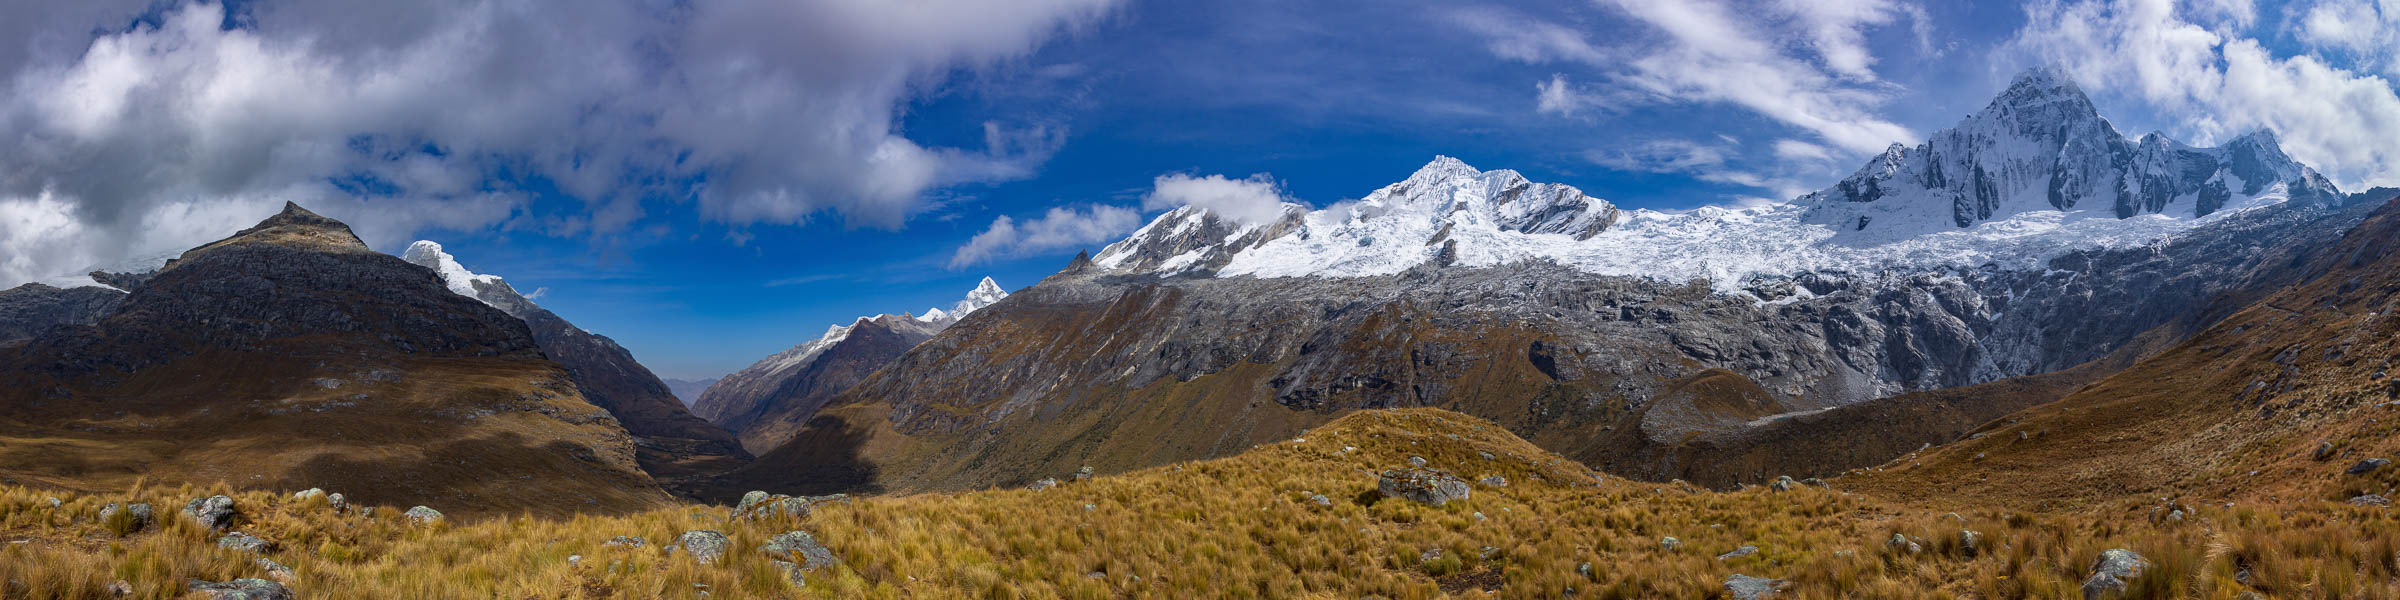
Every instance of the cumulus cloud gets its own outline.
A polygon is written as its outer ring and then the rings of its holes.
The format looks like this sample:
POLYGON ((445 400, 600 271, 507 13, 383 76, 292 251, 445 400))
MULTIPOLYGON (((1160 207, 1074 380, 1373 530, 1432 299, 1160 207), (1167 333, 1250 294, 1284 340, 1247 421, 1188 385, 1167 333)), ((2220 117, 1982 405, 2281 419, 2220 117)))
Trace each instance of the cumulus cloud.
POLYGON ((0 47, 0 196, 0 282, 25 281, 147 252, 195 245, 264 217, 286 199, 352 222, 372 244, 398 243, 420 228, 522 227, 559 235, 623 232, 656 202, 691 201, 706 218, 737 225, 797 223, 831 214, 857 226, 896 228, 929 207, 926 192, 943 186, 1024 178, 1058 148, 1065 132, 1044 124, 987 123, 982 148, 921 146, 898 131, 899 110, 950 74, 1022 56, 1050 37, 1101 18, 1118 0, 726 1, 693 3, 442 0, 431 6, 359 0, 250 4, 233 16, 223 4, 193 1, 48 3, 11 11, 0 47), (529 194, 492 185, 493 180, 544 179, 585 206, 562 214, 530 214, 529 194))
MULTIPOLYGON (((2400 98, 2388 79, 2342 67, 2319 55, 2279 56, 2258 40, 2229 35, 2209 21, 2223 11, 2187 10, 2168 0, 2076 1, 2045 0, 2028 7, 2028 24, 2009 44, 2035 61, 2058 65, 2088 91, 2145 102, 2190 142, 2205 143, 2262 127, 2276 132, 2290 155, 2323 171, 2345 189, 2400 184, 2400 98)), ((2328 40, 2362 35, 2327 31, 2309 35, 2328 40)))
POLYGON ((1041 217, 1021 223, 1008 215, 997 217, 991 225, 955 251, 948 268, 956 269, 1001 259, 1114 241, 1128 234, 1140 225, 1140 214, 1132 208, 1094 204, 1081 207, 1052 207, 1041 217))
POLYGON ((1593 163, 1618 170, 1657 173, 1695 173, 1723 166, 1727 158, 1727 149, 1681 140, 1654 140, 1631 148, 1611 151, 1594 150, 1585 152, 1585 158, 1593 163))
MULTIPOLYGON (((1585 151, 1583 157, 1589 162, 1621 171, 1686 175, 1701 181, 1760 189, 1783 198, 1791 198, 1811 191, 1803 181, 1810 175, 1818 175, 1831 155, 1825 148, 1794 140, 1782 140, 1776 143, 1776 155, 1785 161, 1783 165, 1763 170, 1734 168, 1733 164, 1739 140, 1720 135, 1725 145, 1708 145, 1682 140, 1653 140, 1626 149, 1585 151)), ((1736 197, 1737 205, 1755 204, 1756 196, 1736 197)))
POLYGON ((1242 223, 1255 224, 1271 222, 1281 217, 1287 197, 1273 179, 1264 173, 1241 179, 1231 179, 1222 175, 1192 176, 1184 174, 1169 174, 1154 178, 1154 189, 1144 196, 1143 209, 1148 210, 1166 210, 1189 205, 1208 210, 1224 218, 1242 223))
MULTIPOLYGON (((1872 73, 1876 61, 1865 45, 1866 31, 1908 19, 1924 39, 1922 9, 1896 0, 1791 1, 1756 6, 1731 4, 1718 0, 1651 1, 1647 0, 1600 0, 1600 4, 1645 28, 1655 39, 1630 40, 1619 46, 1598 46, 1576 30, 1511 12, 1491 10, 1463 10, 1451 19, 1461 28, 1485 37, 1487 50, 1500 57, 1534 64, 1575 63, 1592 69, 1615 97, 1630 89, 1662 101, 1731 104, 1809 132, 1830 145, 1857 153, 1873 153, 1891 143, 1916 139, 1909 130, 1874 114, 1891 93, 1872 73), (1782 44, 1776 40, 1795 36, 1809 41, 1804 45, 1782 44)), ((1578 100, 1562 75, 1539 87, 1538 111, 1569 116, 1582 106, 1617 104, 1614 99, 1578 100)))

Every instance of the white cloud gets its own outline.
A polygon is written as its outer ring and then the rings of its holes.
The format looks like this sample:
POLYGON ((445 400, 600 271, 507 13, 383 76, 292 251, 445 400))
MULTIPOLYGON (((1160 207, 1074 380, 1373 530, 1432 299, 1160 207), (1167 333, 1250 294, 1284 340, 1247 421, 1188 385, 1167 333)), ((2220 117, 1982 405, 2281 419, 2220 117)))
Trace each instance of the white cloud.
POLYGON ((2400 184, 2400 99, 2389 80, 2337 66, 2316 55, 2278 56, 2256 39, 2228 36, 2191 20, 2171 0, 2075 1, 2046 0, 2028 8, 2028 24, 2009 44, 2033 61, 2058 65, 2084 88, 2098 94, 2127 97, 2150 105, 2189 142, 2204 143, 2261 127, 2275 131, 2290 155, 2321 170, 2345 189, 2400 184))
POLYGON ((1114 241, 1128 234, 1140 225, 1140 214, 1132 208, 1094 204, 1078 208, 1052 207, 1041 217, 1021 224, 1008 215, 1000 216, 983 232, 975 236, 954 252, 948 268, 957 269, 1002 258, 1014 257, 1114 241))
MULTIPOLYGON (((1794 197, 1812 190, 1804 184, 1802 174, 1810 170, 1804 157, 1787 156, 1785 152, 1827 152, 1823 147, 1785 139, 1777 144, 1778 155, 1786 159, 1786 165, 1764 171, 1735 168, 1730 163, 1735 161, 1734 151, 1739 141, 1726 136, 1718 136, 1727 142, 1725 146, 1712 146, 1681 140, 1655 140, 1622 150, 1587 150, 1582 156, 1589 162, 1621 171, 1686 175, 1701 181, 1761 189, 1784 198, 1794 197)), ((1738 204, 1749 205, 1755 197, 1744 196, 1736 198, 1738 204)), ((1813 168, 1822 170, 1824 162, 1818 161, 1813 168)))
POLYGON ((1281 217, 1286 197, 1274 180, 1265 174, 1257 174, 1245 179, 1231 179, 1219 174, 1196 177, 1184 174, 1169 174, 1154 178, 1154 189, 1143 197, 1144 210, 1165 210, 1185 206, 1199 207, 1236 222, 1251 224, 1271 222, 1281 217))
POLYGON ((1697 103, 1728 103, 1809 132, 1835 147, 1858 153, 1873 153, 1892 143, 1916 139, 1911 131, 1873 114, 1889 98, 1890 90, 1873 75, 1874 56, 1867 51, 1865 31, 1909 17, 1925 47, 1924 20, 1915 6, 1891 0, 1852 0, 1782 3, 1764 7, 1736 7, 1717 0, 1599 0, 1600 4, 1644 26, 1655 38, 1628 40, 1617 46, 1596 46, 1576 30, 1510 12, 1490 10, 1456 12, 1452 22, 1485 38, 1488 51, 1499 57, 1535 64, 1568 63, 1590 67, 1604 81, 1607 97, 1586 99, 1588 92, 1568 87, 1564 74, 1538 86, 1537 111, 1568 116, 1587 106, 1611 106, 1628 97, 1697 103), (1810 40, 1804 47, 1779 43, 1787 35, 1810 40), (1793 53, 1799 49, 1813 50, 1813 56, 1793 53))
POLYGON ((1774 151, 1779 158, 1793 162, 1808 162, 1829 163, 1836 159, 1830 150, 1818 145, 1798 140, 1788 139, 1783 139, 1775 142, 1774 151))
POLYGON ((896 129, 902 106, 959 69, 975 69, 1026 54, 1060 31, 1095 21, 1119 0, 727 1, 684 4, 441 0, 429 5, 351 0, 254 4, 231 30, 222 3, 162 3, 147 24, 124 28, 148 3, 56 3, 10 12, 0 43, 0 199, 0 212, 45 229, 0 231, 0 284, 45 277, 146 252, 189 246, 220 237, 291 199, 358 226, 371 243, 396 243, 427 227, 471 229, 507 224, 562 236, 626 231, 653 203, 683 199, 681 182, 700 182, 690 197, 706 217, 736 225, 797 223, 829 213, 856 225, 895 228, 929 207, 926 191, 946 185, 1025 178, 1059 146, 1064 132, 1055 126, 987 124, 983 148, 926 147, 896 129), (523 192, 486 188, 492 172, 544 177, 588 205, 571 213, 531 215, 523 192))
POLYGON ((1657 173, 1696 173, 1720 167, 1727 161, 1726 149, 1680 140, 1655 140, 1627 149, 1611 151, 1594 150, 1585 152, 1585 158, 1596 164, 1618 170, 1657 173))

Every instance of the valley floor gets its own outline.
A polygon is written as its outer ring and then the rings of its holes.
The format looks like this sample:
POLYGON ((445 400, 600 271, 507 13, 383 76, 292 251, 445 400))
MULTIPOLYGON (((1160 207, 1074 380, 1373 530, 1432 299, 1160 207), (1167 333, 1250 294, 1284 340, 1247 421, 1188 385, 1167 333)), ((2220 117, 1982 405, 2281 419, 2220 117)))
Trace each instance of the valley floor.
POLYGON ((460 518, 415 525, 396 507, 338 511, 323 499, 187 488, 133 488, 119 494, 63 495, 17 486, 0 490, 0 598, 183 598, 195 581, 281 577, 301 598, 1051 598, 1403 598, 1466 597, 1741 598, 1735 576, 1777 579, 1784 598, 2080 598, 2105 550, 2130 549, 2149 564, 2127 582, 2124 598, 2400 598, 2400 521, 2386 508, 2311 500, 2269 505, 2186 505, 2171 499, 2130 500, 2067 512, 2040 513, 1978 505, 1970 499, 1891 501, 1841 491, 1844 482, 1720 492, 1604 476, 1534 447, 1486 421, 1435 409, 1356 412, 1302 437, 1223 458, 1062 483, 1054 488, 868 498, 819 504, 804 516, 733 519, 726 507, 690 505, 617 516, 460 518), (1378 472, 1407 468, 1413 457, 1474 483, 1470 497, 1437 507, 1378 494, 1378 472), (273 543, 264 553, 219 547, 218 536, 180 512, 186 501, 215 493, 231 495, 239 515, 230 528, 273 543), (789 530, 807 531, 829 548, 839 564, 799 573, 804 585, 760 547, 789 530), (157 525, 121 536, 99 517, 104 504, 146 501, 157 511, 157 525), (691 529, 727 535, 722 558, 703 565, 691 551, 662 551, 691 529), (617 535, 644 538, 641 546, 607 545, 617 535))

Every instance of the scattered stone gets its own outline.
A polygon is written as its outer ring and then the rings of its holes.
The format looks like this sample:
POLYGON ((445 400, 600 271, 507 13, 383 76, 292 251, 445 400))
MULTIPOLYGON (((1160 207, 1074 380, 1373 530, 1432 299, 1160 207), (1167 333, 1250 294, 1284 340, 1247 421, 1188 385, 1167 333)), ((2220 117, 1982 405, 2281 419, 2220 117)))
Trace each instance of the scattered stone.
POLYGON ((2326 441, 2319 444, 2312 454, 2312 459, 2320 462, 2330 460, 2335 453, 2335 447, 2330 441, 2326 441))
POLYGON ((1489 475, 1479 480, 1479 483, 1488 487, 1503 488, 1508 487, 1509 483, 1505 477, 1498 475, 1489 475))
POLYGON ((747 493, 729 515, 730 520, 761 519, 780 517, 803 518, 812 513, 815 507, 830 503, 851 501, 845 493, 825 496, 804 496, 798 497, 779 494, 772 494, 762 491, 752 491, 747 493))
POLYGON ((1419 456, 1412 456, 1408 458, 1409 464, 1413 467, 1422 468, 1428 465, 1428 460, 1419 456))
POLYGON ((46 497, 46 502, 53 508, 58 508, 64 503, 60 498, 54 497, 46 497))
POLYGON ((773 565, 784 572, 790 582, 796 587, 806 587, 806 581, 802 570, 796 563, 780 560, 771 560, 773 565))
POLYGON ((1329 497, 1322 494, 1317 494, 1309 497, 1309 502, 1321 506, 1331 506, 1332 502, 1329 497))
POLYGON ((624 547, 639 548, 645 546, 647 542, 644 538, 632 536, 615 536, 602 544, 606 547, 624 547))
POLYGON ((242 532, 236 531, 220 538, 217 544, 219 548, 236 550, 262 554, 272 551, 274 546, 272 542, 242 532))
POLYGON ((2348 469, 2346 473, 2350 475, 2364 475, 2373 472, 2391 464, 2390 460, 2382 458, 2369 458, 2359 462, 2348 469))
POLYGON ((1758 551, 1758 547, 1751 545, 1744 545, 1730 552, 1718 556, 1717 559, 1723 561, 1745 557, 1754 554, 1758 551))
POLYGON ((104 506, 99 513, 99 519, 105 525, 117 518, 120 511, 124 512, 125 525, 123 532, 128 535, 148 528, 156 522, 153 510, 149 504, 138 503, 122 506, 112 503, 104 506))
POLYGON ((292 500, 296 502, 304 502, 311 499, 325 496, 326 492, 320 488, 312 488, 293 493, 292 500))
POLYGON ((1780 476, 1768 485, 1771 490, 1778 492, 1786 492, 1798 485, 1796 481, 1788 476, 1780 476))
POLYGON ((1961 530, 1960 534, 1961 538, 1961 549, 1965 556, 1971 558, 1977 556, 1980 550, 1981 537, 1980 533, 1972 530, 1961 530))
POLYGON ((135 591, 130 583, 125 580, 116 580, 108 585, 107 589, 110 594, 117 597, 125 597, 134 595, 135 591))
POLYGON ((1490 546, 1479 547, 1478 555, 1480 559, 1488 561, 1500 552, 1500 548, 1490 546))
POLYGON ((570 555, 567 559, 571 566, 578 566, 583 557, 580 555, 570 555))
POLYGON ((1439 548, 1428 549, 1421 553, 1420 558, 1420 563, 1431 563, 1440 560, 1443 556, 1443 551, 1439 548))
POLYGON ((1588 562, 1580 562, 1577 567, 1576 570, 1579 575, 1588 579, 1592 576, 1593 570, 1591 563, 1587 561, 1588 562))
POLYGON ((1471 518, 1476 521, 1482 521, 1487 520, 1487 516, 1482 513, 1480 511, 1472 513, 1471 518))
POLYGON ((1385 497, 1401 498, 1439 507, 1453 500, 1467 499, 1471 494, 1471 488, 1466 482, 1446 473, 1422 469, 1386 470, 1379 477, 1378 490, 1385 497))
POLYGON ((233 499, 223 495, 217 495, 193 500, 183 508, 182 512, 212 532, 221 531, 230 527, 235 516, 235 504, 233 499))
POLYGON ((1805 485, 1822 488, 1829 488, 1829 484, 1823 479, 1815 477, 1812 477, 1801 480, 1801 483, 1805 485))
POLYGON ((1756 577, 1739 574, 1732 574, 1724 581, 1724 587, 1728 595, 1737 600, 1757 600, 1774 596, 1790 583, 1786 581, 1756 577))
POLYGON ((2352 498, 2347 501, 2351 506, 2373 506, 2380 507, 2389 506, 2391 502, 2388 498, 2375 494, 2367 494, 2352 498))
POLYGON ((2137 577, 2150 563, 2138 554, 2124 549, 2111 549, 2103 552, 2093 568, 2094 573, 2081 587, 2086 600, 2097 600, 2105 597, 2120 596, 2126 591, 2129 581, 2137 577))
POLYGON ((1035 491, 1043 491, 1057 486, 1059 481, 1054 478, 1045 478, 1034 482, 1028 486, 1028 489, 1035 491))
POLYGON ((2184 520, 2185 516, 2185 511, 2178 509, 2177 510, 2173 510, 2166 515, 2166 520, 2171 523, 2178 523, 2184 520))
POLYGON ((1497 458, 1492 454, 1485 451, 1479 451, 1478 454, 1481 459, 1488 461, 1494 460, 1497 458))
POLYGON ((403 513, 403 518, 415 524, 429 525, 442 521, 444 517, 442 513, 434 509, 420 505, 411 508, 403 513))
POLYGON ((348 507, 345 496, 340 493, 331 493, 326 496, 329 506, 336 511, 346 510, 348 507))
POLYGON ((1680 544, 1680 540, 1674 537, 1669 536, 1661 538, 1661 547, 1668 552, 1675 552, 1678 548, 1680 544))
POLYGON ((1911 540, 1906 536, 1900 533, 1894 533, 1886 542, 1886 547, 1895 553, 1903 553, 1911 555, 1918 554, 1923 551, 1921 544, 1911 540))
POLYGON ((191 592, 203 594, 205 598, 216 600, 293 600, 296 596, 286 587, 280 583, 264 579, 252 578, 241 578, 225 582, 210 582, 194 579, 189 581, 188 586, 191 592))
POLYGON ((692 556, 700 564, 713 564, 721 557, 728 542, 727 538, 723 533, 711 530, 689 530, 679 536, 677 545, 692 556))
POLYGON ((259 557, 255 562, 269 577, 278 582, 289 584, 295 583, 296 574, 289 568, 265 557, 259 557))
POLYGON ((1071 480, 1079 482, 1089 480, 1095 473, 1094 468, 1088 465, 1083 465, 1076 472, 1071 475, 1071 480))

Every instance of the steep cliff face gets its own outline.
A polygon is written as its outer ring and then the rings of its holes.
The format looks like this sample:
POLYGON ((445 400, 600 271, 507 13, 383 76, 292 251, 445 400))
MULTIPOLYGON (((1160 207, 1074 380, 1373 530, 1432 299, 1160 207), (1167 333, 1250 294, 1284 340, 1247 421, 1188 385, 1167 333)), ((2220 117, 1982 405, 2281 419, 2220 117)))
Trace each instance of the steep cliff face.
POLYGON ((99 287, 58 288, 38 283, 30 283, 0 292, 0 346, 22 343, 56 327, 71 325, 90 325, 115 309, 125 296, 122 291, 99 287))
POLYGON ((323 487, 340 490, 359 501, 388 504, 436 504, 468 510, 502 506, 533 507, 542 512, 631 509, 667 498, 635 464, 633 440, 613 417, 586 401, 563 368, 548 360, 523 322, 483 303, 449 293, 434 273, 367 248, 341 223, 289 205, 285 211, 231 237, 191 250, 138 283, 117 309, 92 324, 58 326, 14 348, 0 348, 0 437, 9 437, 0 464, 15 479, 78 489, 122 489, 132 477, 288 489, 323 487))
POLYGON ((692 414, 655 375, 612 339, 577 327, 519 293, 499 276, 469 272, 435 242, 418 240, 404 252, 403 259, 438 273, 449 290, 492 306, 524 322, 545 356, 565 367, 586 400, 610 412, 632 434, 640 437, 642 465, 656 478, 674 480, 729 470, 749 458, 730 432, 692 414))

